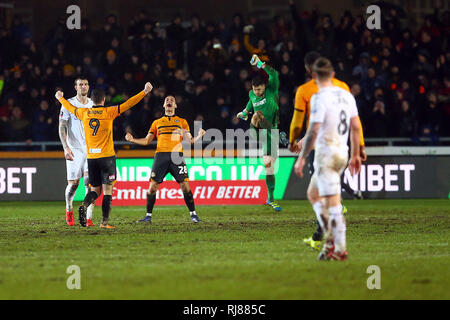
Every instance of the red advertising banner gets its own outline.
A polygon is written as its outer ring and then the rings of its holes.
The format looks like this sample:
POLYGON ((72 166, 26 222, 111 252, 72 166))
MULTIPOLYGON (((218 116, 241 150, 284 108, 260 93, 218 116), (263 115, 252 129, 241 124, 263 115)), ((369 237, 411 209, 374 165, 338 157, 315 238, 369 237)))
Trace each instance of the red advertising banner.
MULTIPOLYGON (((190 181, 190 185, 195 201, 195 205, 253 205, 265 203, 268 195, 266 185, 264 180, 258 180, 236 181, 225 180, 221 181, 190 181)), ((113 190, 113 206, 145 206, 147 192, 149 185, 149 181, 119 181, 115 183, 113 190)), ((177 182, 173 181, 165 181, 159 187, 157 195, 156 205, 185 205, 183 194, 177 182)), ((99 197, 96 201, 96 205, 101 205, 103 197, 99 197)))

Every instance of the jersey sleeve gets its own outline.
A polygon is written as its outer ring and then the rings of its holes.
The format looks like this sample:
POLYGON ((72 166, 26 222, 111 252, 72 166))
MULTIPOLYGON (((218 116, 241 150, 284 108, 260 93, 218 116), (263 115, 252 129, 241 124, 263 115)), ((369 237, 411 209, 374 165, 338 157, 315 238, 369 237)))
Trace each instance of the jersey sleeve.
POLYGON ((350 97, 349 112, 350 119, 354 117, 358 116, 358 112, 355 99, 354 98, 350 93, 350 97))
POLYGON ((65 121, 69 120, 70 116, 70 114, 68 110, 63 107, 61 107, 60 114, 60 120, 67 120, 65 121))
POLYGON ((250 113, 254 112, 254 108, 252 103, 251 100, 250 93, 249 96, 249 100, 245 108, 247 112, 248 113, 250 113))
POLYGON ((188 123, 187 120, 183 119, 182 122, 182 129, 187 130, 185 131, 190 132, 190 128, 188 123))
POLYGON ((290 133, 289 142, 294 143, 301 133, 306 112, 306 102, 303 95, 303 87, 301 86, 296 90, 294 109, 290 127, 290 133))
POLYGON ((107 107, 105 108, 108 119, 114 119, 120 115, 120 105, 116 106, 107 107))
POLYGON ((311 113, 309 121, 312 123, 321 123, 324 121, 325 113, 325 109, 323 105, 317 95, 313 95, 311 99, 311 113))
POLYGON ((272 90, 278 90, 279 86, 279 75, 277 71, 275 69, 268 65, 267 64, 264 68, 264 70, 268 75, 269 76, 268 83, 268 88, 272 90))
POLYGON ((64 98, 62 96, 59 100, 59 101, 67 111, 74 114, 78 119, 80 117, 77 114, 77 110, 79 110, 64 98))
POLYGON ((156 137, 157 133, 157 128, 156 121, 154 121, 151 126, 148 133, 151 133, 154 134, 156 137))

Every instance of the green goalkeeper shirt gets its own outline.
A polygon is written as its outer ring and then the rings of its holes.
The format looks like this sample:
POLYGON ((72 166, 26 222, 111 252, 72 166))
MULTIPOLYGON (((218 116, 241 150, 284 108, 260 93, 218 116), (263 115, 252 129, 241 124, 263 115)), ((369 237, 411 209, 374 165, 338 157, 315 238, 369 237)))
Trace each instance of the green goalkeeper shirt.
POLYGON ((246 109, 247 113, 253 113, 259 111, 261 111, 268 122, 272 123, 272 128, 277 128, 279 121, 279 109, 278 105, 279 95, 278 91, 279 87, 279 76, 277 71, 270 66, 266 65, 264 71, 268 74, 269 78, 268 83, 265 90, 264 95, 261 97, 256 96, 252 89, 249 92, 249 100, 247 104, 246 109))

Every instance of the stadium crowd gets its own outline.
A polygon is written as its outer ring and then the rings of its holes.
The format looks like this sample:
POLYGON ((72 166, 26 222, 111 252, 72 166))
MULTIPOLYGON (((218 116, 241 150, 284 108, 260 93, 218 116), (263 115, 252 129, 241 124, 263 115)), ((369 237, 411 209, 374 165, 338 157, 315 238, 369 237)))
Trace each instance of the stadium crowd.
POLYGON ((246 105, 254 71, 248 63, 252 54, 256 53, 278 70, 280 78, 280 130, 289 131, 296 87, 309 79, 303 65, 304 53, 314 49, 332 60, 336 70, 336 77, 348 83, 357 101, 366 137, 408 137, 418 144, 417 137, 430 137, 435 144, 441 136, 450 136, 450 52, 449 47, 450 13, 437 10, 424 18, 423 24, 419 25, 398 8, 383 8, 381 30, 367 30, 364 15, 353 16, 348 10, 335 22, 329 14, 314 10, 310 12, 299 12, 294 2, 289 1, 291 16, 277 15, 270 21, 263 21, 256 15, 244 16, 236 13, 229 21, 206 21, 196 15, 185 21, 178 15, 169 23, 155 22, 149 13, 141 11, 125 26, 120 25, 115 15, 108 15, 101 30, 93 30, 87 20, 82 21, 81 30, 67 30, 65 19, 60 19, 41 42, 37 43, 29 27, 17 15, 11 27, 0 25, 0 141, 58 141, 58 119, 60 106, 53 97, 57 87, 62 89, 68 97, 75 95, 73 87, 74 79, 81 74, 88 77, 91 88, 103 88, 107 93, 107 104, 120 103, 136 92, 146 80, 151 80, 155 88, 138 107, 127 111, 126 116, 116 119, 114 130, 116 139, 121 140, 128 130, 136 136, 145 136, 152 121, 162 115, 162 100, 169 93, 175 95, 179 107, 178 114, 189 121, 204 120, 203 128, 247 128, 247 124, 234 116, 246 105))

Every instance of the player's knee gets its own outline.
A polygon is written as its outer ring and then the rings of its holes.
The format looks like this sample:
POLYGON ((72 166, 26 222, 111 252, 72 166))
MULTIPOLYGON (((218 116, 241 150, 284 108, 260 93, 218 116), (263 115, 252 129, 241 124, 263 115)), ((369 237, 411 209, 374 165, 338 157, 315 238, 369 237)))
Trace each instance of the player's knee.
POLYGON ((157 183, 151 183, 148 191, 148 194, 152 194, 150 195, 156 194, 157 190, 158 190, 159 184, 157 183))

